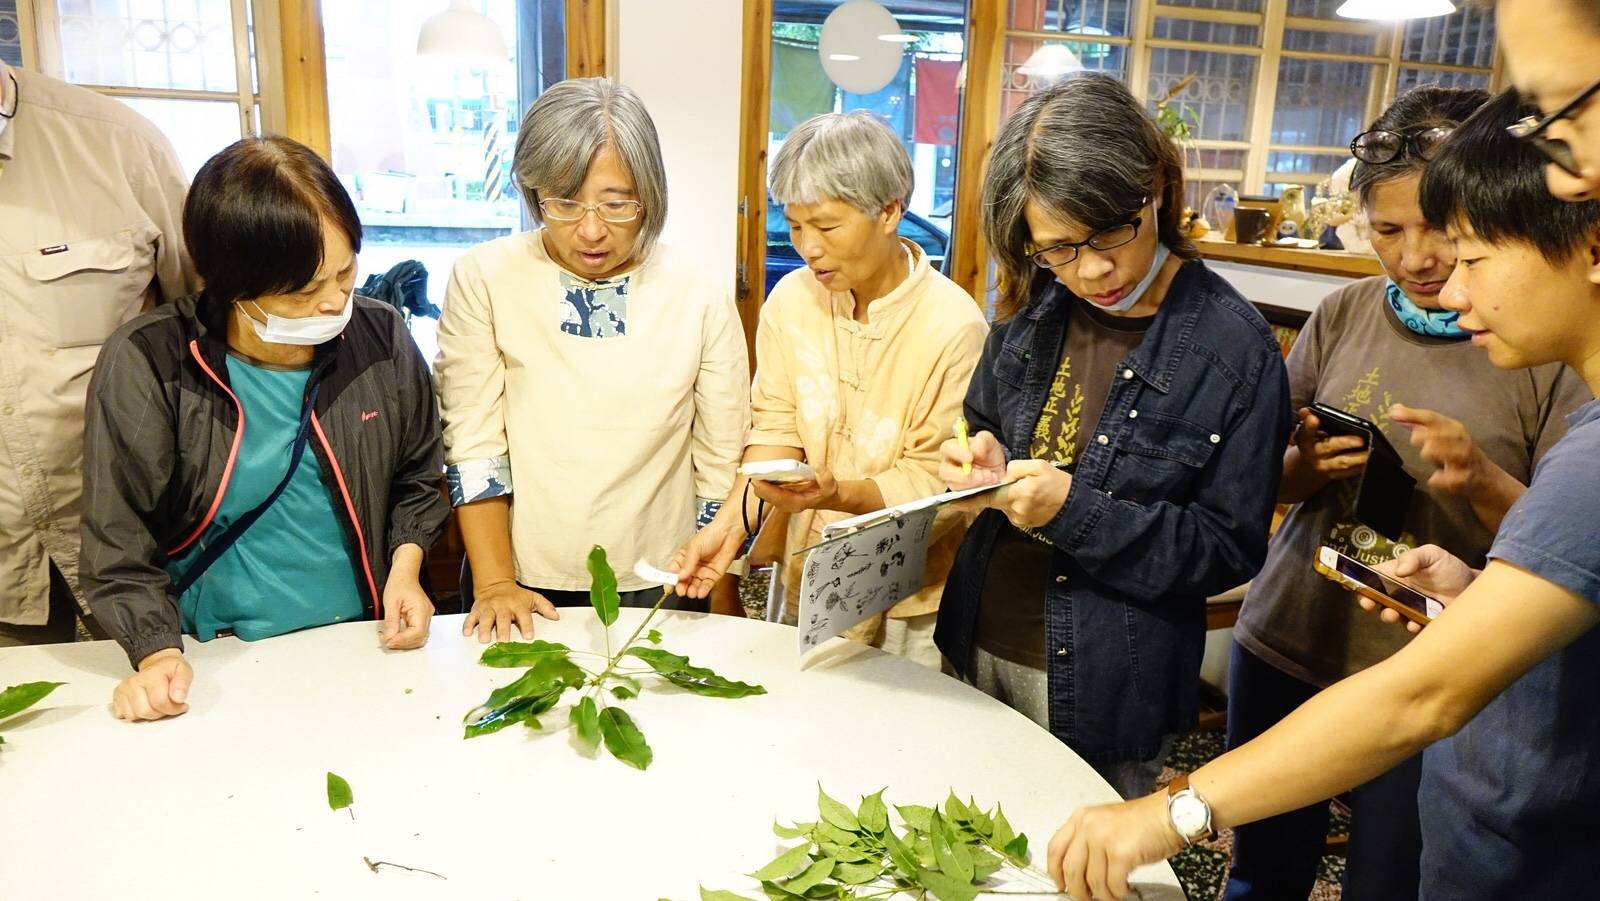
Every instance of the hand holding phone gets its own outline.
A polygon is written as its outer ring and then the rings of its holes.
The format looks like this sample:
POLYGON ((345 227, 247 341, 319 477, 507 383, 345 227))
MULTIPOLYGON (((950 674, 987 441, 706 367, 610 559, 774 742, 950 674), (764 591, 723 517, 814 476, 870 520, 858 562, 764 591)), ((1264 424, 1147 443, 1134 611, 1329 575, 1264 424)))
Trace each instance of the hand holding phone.
POLYGON ((817 481, 817 474, 806 462, 792 459, 774 459, 776 460, 755 461, 742 464, 739 471, 743 475, 752 480, 779 483, 800 483, 817 481))
POLYGON ((1294 436, 1301 463, 1322 478, 1336 481, 1361 476, 1369 456, 1365 439, 1360 436, 1345 434, 1330 434, 1323 429, 1323 419, 1307 407, 1298 412, 1300 422, 1294 436))
POLYGON ((1419 626, 1425 625, 1443 610, 1443 603, 1396 579, 1387 576, 1328 546, 1321 546, 1312 566, 1318 573, 1357 594, 1390 609, 1419 626))

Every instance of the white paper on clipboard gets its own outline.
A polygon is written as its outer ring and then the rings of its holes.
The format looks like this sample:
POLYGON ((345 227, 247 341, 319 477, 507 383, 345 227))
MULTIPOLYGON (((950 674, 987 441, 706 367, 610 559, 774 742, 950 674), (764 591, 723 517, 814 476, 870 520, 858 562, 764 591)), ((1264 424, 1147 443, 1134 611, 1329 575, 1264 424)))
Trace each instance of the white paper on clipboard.
POLYGON ((886 610, 923 586, 928 542, 937 507, 931 506, 902 515, 881 519, 878 523, 857 529, 815 545, 808 554, 802 572, 798 626, 798 650, 802 655, 847 629, 886 610))

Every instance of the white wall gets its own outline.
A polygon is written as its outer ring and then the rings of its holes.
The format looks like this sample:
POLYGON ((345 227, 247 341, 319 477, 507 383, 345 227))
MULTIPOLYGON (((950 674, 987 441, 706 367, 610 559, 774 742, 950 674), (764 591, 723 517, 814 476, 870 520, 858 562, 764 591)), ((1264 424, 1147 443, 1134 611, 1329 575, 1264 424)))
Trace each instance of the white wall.
POLYGON ((640 95, 652 116, 660 136, 669 189, 669 212, 663 239, 675 246, 693 251, 705 269, 733 290, 736 264, 738 164, 743 0, 616 0, 609 21, 615 22, 613 75, 640 95))

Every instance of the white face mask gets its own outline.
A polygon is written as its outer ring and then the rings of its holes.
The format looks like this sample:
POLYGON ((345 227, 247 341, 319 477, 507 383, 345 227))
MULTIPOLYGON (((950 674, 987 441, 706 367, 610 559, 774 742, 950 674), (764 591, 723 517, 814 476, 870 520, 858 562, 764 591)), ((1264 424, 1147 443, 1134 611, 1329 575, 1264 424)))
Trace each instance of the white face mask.
POLYGON ((251 302, 266 319, 265 324, 244 313, 242 307, 237 307, 239 313, 252 327, 259 338, 268 343, 307 346, 319 345, 331 340, 341 334, 352 318, 354 305, 353 288, 340 314, 291 318, 279 317, 264 311, 255 303, 251 302))

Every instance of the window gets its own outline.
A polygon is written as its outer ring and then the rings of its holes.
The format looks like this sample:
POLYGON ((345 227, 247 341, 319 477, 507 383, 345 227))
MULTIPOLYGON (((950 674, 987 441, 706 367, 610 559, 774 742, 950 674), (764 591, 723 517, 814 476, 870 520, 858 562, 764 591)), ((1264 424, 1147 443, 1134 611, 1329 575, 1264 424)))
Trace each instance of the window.
MULTIPOLYGON (((39 68, 45 73, 116 98, 155 123, 172 140, 190 177, 212 154, 245 135, 258 133, 263 99, 255 51, 256 39, 252 3, 229 0, 36 0, 30 5, 37 34, 39 68)), ((0 0, 0 57, 19 64, 22 56, 20 14, 29 11, 12 0, 0 0), (14 41, 15 56, 5 55, 14 41)))
MULTIPOLYGON (((894 53, 899 53, 899 65, 887 85, 869 94, 853 93, 835 84, 825 71, 818 48, 823 22, 839 4, 834 0, 774 0, 767 159, 774 160, 789 132, 806 119, 821 113, 867 109, 882 118, 899 137, 913 163, 914 192, 898 233, 922 247, 935 267, 941 266, 947 253, 953 217, 960 97, 960 71, 965 55, 965 2, 950 0, 880 0, 899 25, 901 41, 879 41, 876 49, 893 48, 885 73, 894 66, 894 53)), ((804 265, 790 243, 782 208, 768 201, 765 287, 768 292, 783 275, 804 265)))
MULTIPOLYGON (((470 247, 522 229, 522 203, 510 171, 522 111, 543 89, 565 76, 564 4, 562 0, 472 0, 471 13, 486 19, 487 31, 499 37, 486 45, 435 48, 448 53, 419 54, 419 42, 430 19, 450 6, 445 0, 344 0, 323 3, 332 164, 355 202, 365 231, 358 282, 410 259, 428 269, 428 300, 441 308, 454 261, 470 247)), ((411 330, 426 359, 436 356, 436 320, 414 316, 411 330)))
POLYGON ((1001 84, 1000 116, 1008 116, 1029 94, 1081 68, 1114 72, 1153 108, 1170 95, 1174 108, 1184 110, 1194 134, 1185 147, 1190 203, 1196 206, 1216 184, 1228 183, 1246 193, 1280 194, 1287 185, 1316 185, 1349 159, 1348 143, 1397 94, 1421 84, 1489 88, 1496 80, 1493 22, 1490 11, 1468 8, 1448 16, 1397 23, 1362 22, 1338 18, 1335 11, 1343 0, 1166 0, 1147 5, 1147 0, 1011 0, 1001 84))

